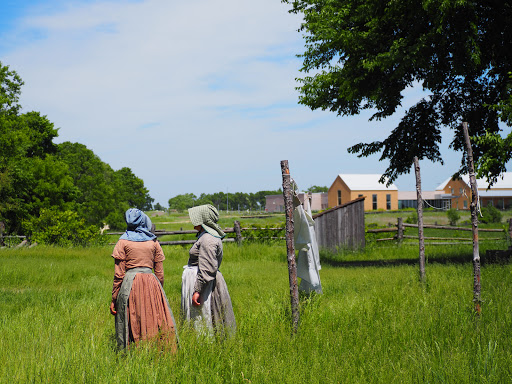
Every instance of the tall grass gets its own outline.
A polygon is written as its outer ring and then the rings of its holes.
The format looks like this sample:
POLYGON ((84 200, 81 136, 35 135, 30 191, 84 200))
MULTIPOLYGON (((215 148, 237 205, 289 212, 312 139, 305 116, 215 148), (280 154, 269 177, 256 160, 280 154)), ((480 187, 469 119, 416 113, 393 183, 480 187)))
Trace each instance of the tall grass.
MULTIPOLYGON (((417 249, 410 247, 371 248, 364 254, 343 253, 326 257, 321 272, 324 294, 301 298, 301 319, 298 333, 292 336, 285 246, 248 244, 240 248, 233 244, 226 244, 222 270, 230 290, 238 325, 236 337, 222 341, 201 339, 180 324, 180 349, 174 356, 147 343, 123 353, 115 351, 114 322, 108 310, 113 270, 110 247, 85 249, 38 248, 0 251, 0 382, 101 383, 112 382, 143 383, 277 383, 503 383, 512 381, 512 356, 510 342, 512 335, 512 270, 510 265, 485 265, 482 269, 482 297, 484 301, 482 316, 477 320, 473 314, 471 248, 456 247, 443 254, 448 263, 430 262, 427 266, 427 285, 419 285, 417 266, 404 263, 371 263, 356 265, 345 262, 359 258, 364 261, 409 260, 417 259, 417 249), (463 261, 450 262, 450 256, 460 253, 463 261)), ((181 271, 188 258, 186 247, 165 247, 165 289, 175 315, 179 319, 181 271)), ((430 252, 440 252, 436 260, 444 256, 438 247, 430 252)))

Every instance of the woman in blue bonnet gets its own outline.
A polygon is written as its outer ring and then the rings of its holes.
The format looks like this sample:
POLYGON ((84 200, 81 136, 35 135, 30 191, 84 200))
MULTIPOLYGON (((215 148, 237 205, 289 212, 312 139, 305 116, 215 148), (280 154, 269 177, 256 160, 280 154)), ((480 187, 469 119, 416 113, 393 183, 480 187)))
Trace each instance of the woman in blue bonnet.
POLYGON ((133 208, 126 210, 125 217, 127 229, 115 245, 112 255, 115 261, 115 269, 110 310, 115 317, 116 338, 119 349, 126 348, 133 342, 137 343, 142 340, 159 340, 170 346, 171 350, 175 350, 177 345, 177 332, 174 317, 163 289, 164 279, 163 261, 165 257, 162 249, 155 236, 151 231, 151 221, 147 215, 138 209, 133 208))

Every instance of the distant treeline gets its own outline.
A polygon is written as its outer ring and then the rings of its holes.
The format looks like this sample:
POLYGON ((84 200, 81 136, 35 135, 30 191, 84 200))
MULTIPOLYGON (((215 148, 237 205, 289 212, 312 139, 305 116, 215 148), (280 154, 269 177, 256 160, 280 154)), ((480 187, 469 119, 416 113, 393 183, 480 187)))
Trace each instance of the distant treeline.
MULTIPOLYGON (((207 194, 203 193, 198 197, 192 193, 182 194, 176 196, 168 200, 169 209, 183 211, 191 207, 203 204, 211 204, 221 210, 261 210, 265 209, 265 196, 272 195, 282 194, 282 189, 276 190, 267 190, 254 193, 245 193, 241 192, 229 193, 219 192, 211 194, 207 194)), ((327 192, 328 187, 312 186, 306 190, 312 193, 323 192, 327 192)), ((158 203, 154 209, 161 208, 158 203)))
POLYGON ((93 226, 98 230, 105 222, 113 228, 125 228, 124 211, 130 207, 137 207, 141 209, 151 209, 153 200, 150 196, 141 179, 134 175, 130 168, 114 170, 83 144, 67 142, 56 144, 52 141, 58 137, 58 131, 50 120, 38 112, 21 113, 21 107, 18 102, 23 82, 16 72, 11 70, 0 62, 0 220, 3 233, 18 234, 31 236, 34 232, 49 231, 50 227, 69 223, 68 232, 77 232, 79 228, 90 230, 93 226))

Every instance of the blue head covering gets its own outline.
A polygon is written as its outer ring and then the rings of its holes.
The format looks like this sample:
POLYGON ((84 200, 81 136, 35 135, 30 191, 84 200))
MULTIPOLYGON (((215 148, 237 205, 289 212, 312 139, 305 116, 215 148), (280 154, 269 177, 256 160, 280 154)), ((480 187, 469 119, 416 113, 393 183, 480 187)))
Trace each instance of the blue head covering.
POLYGON ((126 211, 125 216, 125 220, 127 224, 127 229, 125 233, 119 238, 139 242, 153 240, 157 236, 150 232, 152 225, 150 218, 144 213, 138 209, 134 208, 131 208, 126 211))

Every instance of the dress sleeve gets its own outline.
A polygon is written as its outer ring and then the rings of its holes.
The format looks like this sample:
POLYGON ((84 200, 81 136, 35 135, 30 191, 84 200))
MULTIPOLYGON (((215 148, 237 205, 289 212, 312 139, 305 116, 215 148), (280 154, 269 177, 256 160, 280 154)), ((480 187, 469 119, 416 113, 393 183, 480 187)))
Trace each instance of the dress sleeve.
POLYGON ((114 301, 116 300, 122 283, 125 275, 126 270, 125 265, 125 261, 116 259, 115 262, 115 269, 113 285, 112 294, 112 300, 114 301))
POLYGON ((201 293, 206 285, 208 283, 216 278, 218 268, 217 251, 217 245, 215 238, 203 235, 204 238, 199 247, 198 270, 196 281, 194 287, 194 291, 201 293))
POLYGON ((123 280, 125 275, 126 270, 125 263, 125 254, 124 247, 118 242, 114 248, 112 256, 115 260, 115 264, 114 277, 112 292, 112 300, 114 301, 116 300, 123 280))
POLYGON ((155 247, 154 268, 154 273, 157 277, 163 287, 164 282, 164 278, 163 261, 165 258, 163 251, 157 240, 155 243, 155 247))

